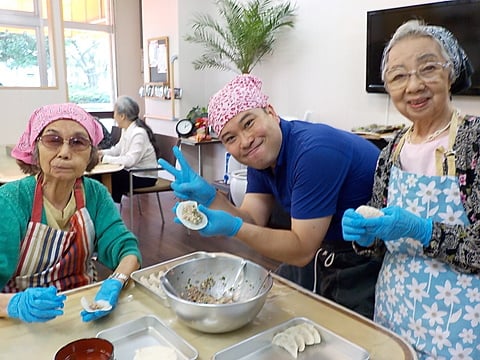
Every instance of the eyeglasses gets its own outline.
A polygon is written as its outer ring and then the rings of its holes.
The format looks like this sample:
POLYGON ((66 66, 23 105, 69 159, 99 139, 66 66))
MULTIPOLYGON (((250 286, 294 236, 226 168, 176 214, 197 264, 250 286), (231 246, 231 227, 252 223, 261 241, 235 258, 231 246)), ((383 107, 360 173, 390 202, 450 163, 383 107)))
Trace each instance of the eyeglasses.
POLYGON ((407 71, 403 68, 396 68, 391 70, 387 70, 385 77, 385 82, 389 90, 397 90, 405 87, 407 84, 411 76, 415 74, 419 79, 427 83, 432 82, 437 80, 441 72, 450 65, 450 62, 440 63, 442 62, 428 62, 418 66, 416 70, 407 71))
POLYGON ((62 144, 68 143, 69 146, 73 151, 78 152, 86 150, 91 146, 90 140, 83 137, 70 137, 69 139, 65 139, 61 136, 52 134, 44 135, 37 139, 46 147, 50 149, 58 149, 64 145, 62 144))

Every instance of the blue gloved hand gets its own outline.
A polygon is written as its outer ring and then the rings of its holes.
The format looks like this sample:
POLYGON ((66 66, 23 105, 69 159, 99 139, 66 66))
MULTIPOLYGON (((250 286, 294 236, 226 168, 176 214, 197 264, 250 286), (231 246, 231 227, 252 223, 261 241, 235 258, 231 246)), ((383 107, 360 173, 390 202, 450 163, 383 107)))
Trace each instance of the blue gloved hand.
POLYGON ((433 228, 433 221, 430 219, 424 219, 398 206, 391 206, 382 209, 382 211, 385 215, 380 217, 365 219, 365 226, 367 233, 371 234, 385 241, 396 240, 403 237, 409 237, 420 241, 423 246, 428 246, 431 239, 433 228))
POLYGON ((358 213, 353 209, 347 209, 344 214, 342 218, 342 231, 344 240, 349 241, 354 241, 360 245, 364 247, 368 247, 372 245, 376 237, 372 234, 367 232, 366 225, 366 219, 362 215, 358 213))
POLYGON ((193 200, 208 207, 212 203, 216 195, 216 189, 204 179, 196 173, 193 170, 183 156, 179 148, 175 145, 173 151, 180 164, 180 171, 163 159, 158 160, 159 165, 174 176, 175 180, 171 185, 175 195, 182 200, 193 200))
POLYGON ((95 297, 95 301, 102 300, 108 301, 112 306, 111 310, 105 311, 101 311, 89 312, 82 310, 81 315, 83 321, 87 322, 98 319, 107 315, 112 312, 118 302, 118 298, 122 289, 123 284, 120 280, 114 279, 105 279, 95 297))
MULTIPOLYGON (((221 235, 231 237, 235 236, 238 232, 243 224, 243 220, 241 218, 233 216, 227 212, 220 210, 212 210, 200 204, 198 207, 199 211, 203 212, 208 218, 208 222, 205 228, 198 231, 203 236, 217 236, 221 235)), ((181 222, 176 216, 173 221, 181 224, 181 222)), ((174 214, 176 211, 177 203, 173 208, 174 214)))
POLYGON ((21 292, 15 294, 10 300, 7 307, 8 316, 12 318, 17 318, 25 322, 45 322, 63 314, 64 301, 66 300, 66 295, 57 295, 57 289, 53 286, 46 288, 28 288, 21 292))

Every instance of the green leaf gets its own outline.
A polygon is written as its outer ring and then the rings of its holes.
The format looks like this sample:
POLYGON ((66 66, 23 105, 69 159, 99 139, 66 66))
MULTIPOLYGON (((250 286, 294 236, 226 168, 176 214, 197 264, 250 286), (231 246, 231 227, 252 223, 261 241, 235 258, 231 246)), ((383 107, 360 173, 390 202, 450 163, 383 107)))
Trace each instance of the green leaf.
POLYGON ((194 17, 192 27, 193 33, 186 35, 185 40, 194 43, 202 45, 205 52, 198 58, 193 61, 193 65, 196 70, 211 68, 239 73, 250 73, 255 66, 267 55, 272 54, 277 37, 282 29, 286 27, 293 28, 296 10, 295 6, 287 2, 275 5, 273 0, 252 0, 246 3, 230 0, 216 0, 220 21, 217 21, 207 14, 199 14, 194 17))

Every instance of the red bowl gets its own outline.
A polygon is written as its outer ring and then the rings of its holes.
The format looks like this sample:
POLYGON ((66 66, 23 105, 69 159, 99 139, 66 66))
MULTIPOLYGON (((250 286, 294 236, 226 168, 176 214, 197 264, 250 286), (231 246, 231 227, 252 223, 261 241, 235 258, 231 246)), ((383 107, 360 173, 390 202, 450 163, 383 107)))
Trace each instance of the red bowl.
POLYGON ((66 345, 56 352, 54 360, 114 360, 114 351, 113 344, 104 339, 98 338, 87 338, 76 340, 66 345))

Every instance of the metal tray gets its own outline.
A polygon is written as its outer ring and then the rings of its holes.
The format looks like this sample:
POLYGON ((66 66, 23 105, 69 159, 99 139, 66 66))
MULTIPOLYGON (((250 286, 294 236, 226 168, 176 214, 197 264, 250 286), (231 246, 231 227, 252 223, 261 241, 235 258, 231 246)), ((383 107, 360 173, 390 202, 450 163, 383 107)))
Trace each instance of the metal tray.
POLYGON ((265 360, 269 359, 282 360, 290 360, 294 358, 286 351, 278 346, 272 345, 272 340, 274 335, 292 326, 307 322, 315 326, 320 333, 322 341, 320 344, 307 346, 304 351, 298 353, 298 360, 368 360, 370 357, 366 350, 326 329, 306 318, 301 317, 297 317, 275 327, 269 329, 234 345, 216 353, 213 358, 215 360, 265 360))
MULTIPOLYGON (((157 264, 135 271, 131 274, 131 278, 140 289, 148 293, 161 302, 164 306, 169 307, 166 297, 161 288, 160 283, 158 283, 158 287, 154 288, 152 286, 148 286, 141 281, 144 276, 148 279, 151 275, 156 277, 160 272, 164 272, 175 265, 189 260, 201 258, 214 257, 218 255, 230 255, 226 253, 208 252, 198 251, 157 264)), ((233 257, 239 257, 235 255, 231 255, 233 257)))
POLYGON ((102 338, 111 341, 114 346, 115 360, 133 360, 136 350, 145 347, 159 345, 167 346, 175 349, 177 354, 177 359, 182 360, 197 359, 198 355, 197 350, 188 343, 175 332, 164 324, 155 316, 149 315, 111 328, 100 331, 97 335, 98 338, 102 338))

